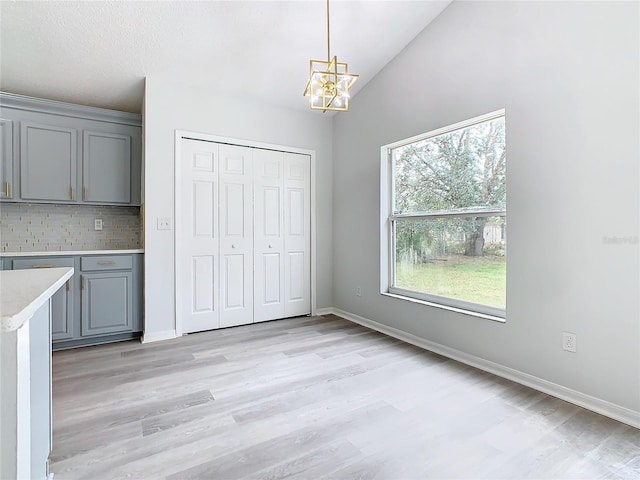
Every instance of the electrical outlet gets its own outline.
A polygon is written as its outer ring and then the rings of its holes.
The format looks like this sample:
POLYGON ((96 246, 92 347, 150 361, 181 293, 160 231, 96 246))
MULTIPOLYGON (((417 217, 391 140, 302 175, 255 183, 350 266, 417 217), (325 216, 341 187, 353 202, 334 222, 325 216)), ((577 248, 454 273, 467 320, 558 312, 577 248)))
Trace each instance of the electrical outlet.
POLYGON ((94 222, 94 230, 98 231, 102 230, 103 227, 103 223, 102 219, 95 219, 94 222))
POLYGON ((158 217, 157 222, 157 229, 160 230, 171 230, 171 219, 168 217, 158 217))
POLYGON ((356 287, 356 295, 357 297, 361 297, 362 295, 362 291, 360 286, 356 287))
POLYGON ((576 334, 567 332, 563 332, 563 338, 562 336, 563 341, 562 346, 563 346, 563 350, 575 353, 577 350, 577 338, 576 334))

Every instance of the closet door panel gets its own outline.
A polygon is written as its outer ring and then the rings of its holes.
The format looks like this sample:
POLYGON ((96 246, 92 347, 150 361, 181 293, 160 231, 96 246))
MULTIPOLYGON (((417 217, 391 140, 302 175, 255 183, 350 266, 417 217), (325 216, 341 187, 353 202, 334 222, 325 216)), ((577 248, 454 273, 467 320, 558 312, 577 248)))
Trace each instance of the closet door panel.
POLYGON ((311 313, 310 284, 311 275, 310 268, 311 239, 310 216, 310 156, 301 154, 284 153, 284 190, 285 195, 284 214, 284 236, 285 316, 307 315, 311 313))
POLYGON ((252 323, 253 319, 253 209, 252 205, 253 187, 252 149, 247 147, 220 145, 220 221, 221 295, 222 301, 219 324, 223 327, 252 323))
POLYGON ((254 155, 254 253, 255 257, 254 280, 254 321, 264 321, 285 317, 284 300, 284 192, 284 153, 265 150, 255 150, 254 155))
POLYGON ((183 245, 179 263, 182 294, 181 299, 181 310, 184 333, 220 328, 219 289, 219 267, 218 208, 218 145, 213 143, 182 139, 181 187, 182 191, 181 224, 183 245))

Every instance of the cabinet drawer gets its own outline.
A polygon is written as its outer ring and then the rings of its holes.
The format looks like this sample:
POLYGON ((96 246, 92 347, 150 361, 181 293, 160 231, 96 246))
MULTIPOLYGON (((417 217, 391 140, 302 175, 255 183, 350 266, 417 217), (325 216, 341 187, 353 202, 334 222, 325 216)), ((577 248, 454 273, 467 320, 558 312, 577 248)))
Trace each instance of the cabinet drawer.
POLYGON ((81 257, 81 271, 94 271, 117 270, 133 269, 133 260, 131 255, 116 255, 114 256, 97 256, 81 257))
POLYGON ((70 257, 41 257, 43 258, 20 259, 13 259, 13 270, 22 269, 52 268, 63 267, 74 267, 74 259, 70 257))

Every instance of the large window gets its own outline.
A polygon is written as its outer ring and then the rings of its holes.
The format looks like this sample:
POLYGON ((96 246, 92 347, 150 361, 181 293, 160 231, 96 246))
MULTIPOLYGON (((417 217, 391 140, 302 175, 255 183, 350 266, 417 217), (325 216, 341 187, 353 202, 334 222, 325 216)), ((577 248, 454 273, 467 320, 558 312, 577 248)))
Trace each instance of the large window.
POLYGON ((497 318, 504 318, 506 309, 506 159, 504 111, 499 111, 383 147, 383 239, 389 265, 383 268, 388 277, 387 292, 497 318))

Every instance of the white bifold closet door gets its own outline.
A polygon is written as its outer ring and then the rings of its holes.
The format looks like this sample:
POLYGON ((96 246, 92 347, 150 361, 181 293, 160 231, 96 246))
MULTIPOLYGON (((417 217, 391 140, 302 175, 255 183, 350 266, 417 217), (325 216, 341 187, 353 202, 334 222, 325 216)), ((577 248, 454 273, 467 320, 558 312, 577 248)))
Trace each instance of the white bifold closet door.
POLYGON ((178 253, 181 284, 182 323, 185 333, 307 314, 311 313, 310 264, 310 157, 306 155, 183 139, 182 150, 181 210, 183 230, 182 252, 178 253))
POLYGON ((255 150, 254 155, 254 250, 255 254, 254 283, 254 321, 262 321, 283 318, 285 314, 285 273, 284 260, 285 256, 284 233, 284 152, 264 150, 255 150))
POLYGON ((219 306, 220 290, 218 282, 219 276, 218 199, 218 164, 219 146, 214 143, 183 139, 182 143, 181 186, 182 190, 180 211, 181 219, 181 251, 179 255, 177 280, 181 282, 181 312, 183 320, 183 329, 185 333, 220 328, 220 312, 219 306))
POLYGON ((220 219, 220 273, 221 301, 220 326, 225 327, 245 324, 253 322, 253 215, 252 202, 253 196, 252 149, 247 147, 220 145, 219 149, 220 153, 220 195, 219 199, 220 219))
POLYGON ((310 289, 310 157, 306 155, 255 149, 254 154, 254 253, 255 257, 254 278, 254 322, 307 314, 311 311, 310 289))
POLYGON ((310 192, 310 156, 301 154, 284 153, 284 207, 285 281, 285 317, 309 314, 311 310, 311 284, 311 267, 310 255, 311 251, 310 192))

